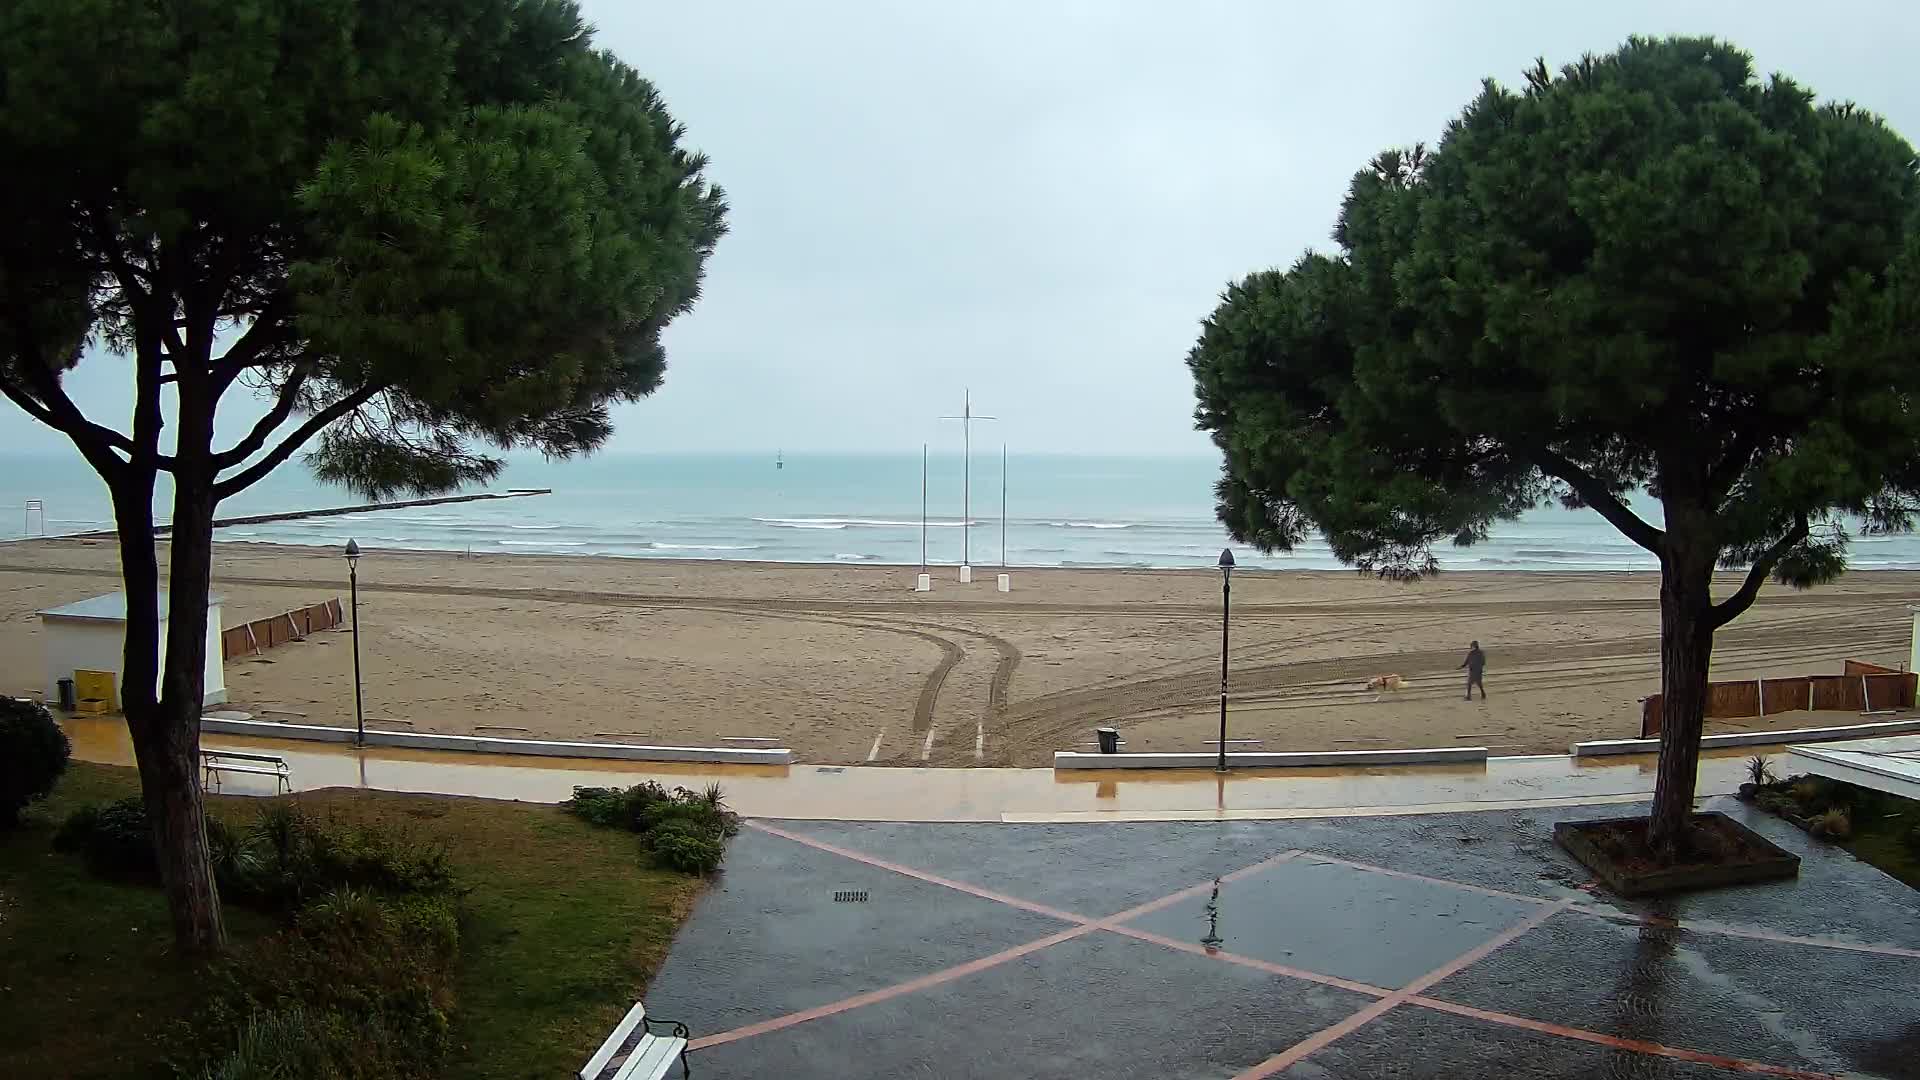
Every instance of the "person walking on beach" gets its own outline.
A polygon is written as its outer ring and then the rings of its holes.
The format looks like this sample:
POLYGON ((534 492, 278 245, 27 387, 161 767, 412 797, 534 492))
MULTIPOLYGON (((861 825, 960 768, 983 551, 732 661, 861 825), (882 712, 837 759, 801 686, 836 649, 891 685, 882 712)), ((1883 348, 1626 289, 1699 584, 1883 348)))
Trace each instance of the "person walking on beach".
POLYGON ((1466 699, 1471 701, 1473 689, 1478 685, 1483 701, 1486 697, 1483 679, 1483 672, 1486 660, 1478 641, 1474 640, 1470 644, 1470 649, 1460 668, 1467 670, 1466 699))

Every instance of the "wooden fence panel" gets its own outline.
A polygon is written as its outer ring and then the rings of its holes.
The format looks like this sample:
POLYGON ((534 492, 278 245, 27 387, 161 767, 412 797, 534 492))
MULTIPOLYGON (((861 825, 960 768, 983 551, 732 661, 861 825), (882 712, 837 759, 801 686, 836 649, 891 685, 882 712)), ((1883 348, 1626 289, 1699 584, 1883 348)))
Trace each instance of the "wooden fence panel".
POLYGON ((294 640, 301 640, 313 633, 340 625, 342 621, 340 600, 336 597, 324 601, 224 630, 221 636, 221 648, 223 660, 270 649, 294 640))
POLYGON ((1860 711, 1864 708, 1860 677, 1849 675, 1834 676, 1812 676, 1807 679, 1813 689, 1814 707, 1815 711, 1860 711))
POLYGON ((1715 718, 1752 717, 1759 715, 1760 703, 1757 683, 1750 681, 1726 683, 1710 683, 1707 698, 1706 716, 1715 718))
POLYGON ((1868 711, 1886 710, 1911 707, 1914 702, 1914 675, 1909 673, 1895 673, 1862 675, 1860 679, 1866 699, 1866 707, 1868 711))
POLYGON ((1761 681, 1763 715, 1794 711, 1807 711, 1811 705, 1811 689, 1809 677, 1766 679, 1761 681))

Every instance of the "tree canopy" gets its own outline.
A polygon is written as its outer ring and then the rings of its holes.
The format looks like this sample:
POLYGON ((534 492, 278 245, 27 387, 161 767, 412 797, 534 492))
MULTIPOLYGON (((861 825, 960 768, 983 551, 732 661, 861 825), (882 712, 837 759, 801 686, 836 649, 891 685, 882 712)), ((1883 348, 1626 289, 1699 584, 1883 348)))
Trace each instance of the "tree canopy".
POLYGON ((1495 523, 1551 501, 1592 509, 1661 562, 1663 755, 1654 829, 1657 846, 1671 847, 1690 803, 1713 631, 1748 608, 1767 578, 1807 587, 1842 573, 1851 531, 1912 529, 1920 481, 1920 419, 1909 387, 1920 309, 1919 183, 1913 148, 1873 114, 1850 104, 1821 105, 1788 77, 1757 78, 1749 55, 1711 38, 1638 39, 1552 72, 1539 61, 1516 90, 1488 81, 1434 145, 1384 152, 1354 177, 1333 234, 1337 249, 1252 275, 1229 288, 1188 358, 1199 400, 1197 419, 1225 454, 1218 513, 1236 539, 1285 551, 1316 530, 1344 562, 1391 577, 1416 577, 1437 569, 1435 545, 1481 541, 1495 523), (1715 565, 1746 569, 1740 585, 1716 602, 1711 593, 1715 565), (1657 521, 1639 516, 1628 497, 1643 490, 1661 504, 1657 521))
POLYGON ((181 951, 217 948, 223 935, 207 857, 196 763, 214 508, 303 450, 316 475, 374 496, 443 491, 499 472, 491 449, 529 448, 562 457, 596 448, 610 432, 609 405, 650 394, 664 376, 663 328, 696 301, 706 260, 724 230, 725 201, 650 82, 594 43, 575 5, 560 0, 0 0, 0 206, 0 396, 68 437, 105 481, 112 497, 129 613, 120 688, 181 951), (63 387, 64 375, 82 362, 128 364, 135 397, 131 417, 87 416, 63 387), (158 473, 173 477, 166 666, 161 670, 153 496, 158 473), (267 411, 244 433, 215 429, 228 394, 263 394, 267 411))
POLYGON ((439 490, 492 475, 499 465, 473 445, 528 446, 559 456, 593 448, 608 434, 607 404, 650 393, 663 377, 662 328, 696 300, 705 259, 723 230, 724 202, 652 85, 612 56, 596 49, 573 4, 545 0, 201 0, 161 6, 139 0, 10 0, 0 17, 0 138, 10 162, 0 186, 15 225, 0 237, 0 389, 33 417, 68 432, 105 473, 151 445, 150 434, 79 416, 58 381, 97 342, 134 357, 144 406, 175 382, 181 397, 216 399, 235 384, 273 397, 268 422, 212 453, 219 498, 241 490, 314 436, 317 472, 372 494, 439 490))
POLYGON ((1873 528, 1907 528, 1920 482, 1920 424, 1905 384, 1915 312, 1913 214, 1920 208, 1912 148, 1874 115, 1849 105, 1816 106, 1808 92, 1782 76, 1759 82, 1745 53, 1713 40, 1633 40, 1612 56, 1587 58, 1553 75, 1540 63, 1516 92, 1489 81, 1434 147, 1384 153, 1355 177, 1334 234, 1338 252, 1306 255, 1287 270, 1258 272, 1229 289, 1189 358, 1200 400, 1198 419, 1226 454, 1219 514, 1239 539, 1283 551, 1317 528, 1343 560, 1394 576, 1433 570, 1433 545, 1482 539, 1490 525, 1553 498, 1599 511, 1626 536, 1659 555, 1672 548, 1666 530, 1635 515, 1622 496, 1644 487, 1668 508, 1698 508, 1702 522, 1670 523, 1734 563, 1805 585, 1841 569, 1849 519, 1873 528))

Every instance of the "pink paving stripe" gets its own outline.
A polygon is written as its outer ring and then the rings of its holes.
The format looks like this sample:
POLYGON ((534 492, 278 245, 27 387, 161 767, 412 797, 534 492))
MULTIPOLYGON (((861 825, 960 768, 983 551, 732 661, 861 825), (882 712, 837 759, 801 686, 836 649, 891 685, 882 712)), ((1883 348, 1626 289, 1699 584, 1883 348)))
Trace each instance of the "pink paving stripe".
POLYGON ((1832 1074, 1802 1070, 1677 1048, 1641 1040, 1623 1038, 1485 1010, 1422 996, 1407 999, 1408 1004, 1458 1016, 1473 1018, 1559 1037, 1593 1043, 1631 1052, 1703 1064, 1727 1070, 1802 1080, 1838 1080, 1832 1074))
POLYGON ((1495 889, 1333 857, 1307 851, 1303 856, 1310 860, 1333 864, 1372 873, 1443 886, 1449 888, 1539 905, 1556 904, 1554 900, 1495 889))
POLYGON ((848 859, 1013 907, 1071 923, 1088 924, 1094 921, 1079 915, 1017 898, 885 860, 757 821, 749 821, 745 824, 751 828, 848 859))
POLYGON ((1416 996, 1422 991, 1460 971, 1534 929, 1572 904, 1568 899, 1539 912, 1415 980, 1335 1024, 1321 1030, 1261 1063, 1237 1075, 1235 1080, 1257 1080, 1277 1074, 1374 1020, 1416 996))
POLYGON ((1127 926, 1106 926, 1102 928, 1118 934, 1180 951, 1299 980, 1331 986, 1378 998, 1391 996, 1393 991, 1363 983, 1279 964, 1222 950, 1210 950, 1198 945, 1127 926))
POLYGON ((902 996, 962 978, 1097 930, 1097 924, 1086 923, 1081 925, 984 957, 885 988, 856 995, 825 1005, 788 1014, 714 1035, 693 1040, 687 1045, 690 1051, 749 1038, 902 996))
MULTIPOLYGON (((1569 910, 1613 921, 1668 927, 1690 931, 1779 943, 1909 958, 1920 958, 1920 949, 1884 944, 1850 942, 1837 939, 1781 934, 1763 927, 1705 921, 1685 921, 1606 910, 1582 903, 1573 903, 1569 910)), ((1555 904, 1552 899, 1516 893, 1303 851, 1300 856, 1308 860, 1345 866, 1353 869, 1540 905, 1555 904)))
POLYGON ((1763 928, 1716 923, 1692 923, 1600 909, 1568 899, 1554 901, 1292 849, 1220 877, 1222 883, 1236 881, 1292 858, 1302 857, 1359 870, 1546 906, 1541 912, 1396 991, 1184 942, 1120 923, 1210 890, 1215 881, 1207 880, 1108 917, 1093 919, 939 876, 755 821, 748 827, 868 865, 1074 924, 1072 928, 997 953, 898 984, 689 1042, 690 1050, 737 1041, 937 986, 1102 929, 1183 952, 1376 997, 1377 1001, 1234 1078, 1252 1080, 1279 1072, 1403 1004, 1641 1054, 1705 1064, 1732 1071, 1805 1080, 1839 1080, 1831 1074, 1796 1069, 1623 1038, 1443 1001, 1420 993, 1567 910, 1613 921, 1646 924, 1774 942, 1920 959, 1920 950, 1779 934, 1763 928))

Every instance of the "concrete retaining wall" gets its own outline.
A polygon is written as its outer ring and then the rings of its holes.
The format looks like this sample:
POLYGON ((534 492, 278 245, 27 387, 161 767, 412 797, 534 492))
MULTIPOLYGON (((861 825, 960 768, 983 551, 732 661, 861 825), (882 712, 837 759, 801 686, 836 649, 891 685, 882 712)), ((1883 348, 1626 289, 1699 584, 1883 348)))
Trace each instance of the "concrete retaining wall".
MULTIPOLYGON (((1228 752, 1228 767, 1255 768, 1320 767, 1425 764, 1484 763, 1490 754, 1485 747, 1448 747, 1418 749, 1295 752, 1228 752)), ((1106 754, 1062 751, 1054 755, 1054 769, 1201 769, 1216 767, 1218 753, 1132 753, 1106 754)))
MULTIPOLYGON (((468 735, 420 733, 368 729, 365 734, 366 745, 374 746, 559 757, 739 764, 790 765, 795 757, 790 749, 749 749, 725 747, 683 747, 502 738, 468 735)), ((203 717, 200 730, 205 733, 345 743, 354 742, 355 729, 246 720, 227 720, 203 717)))
MULTIPOLYGON (((1826 741, 1920 733, 1920 718, 1899 721, 1870 723, 1841 726, 1732 733, 1706 736, 1701 739, 1702 748, 1732 747, 1826 741)), ((1659 751, 1660 739, 1652 738, 1590 741, 1572 744, 1570 752, 1575 757, 1652 753, 1659 751)))

